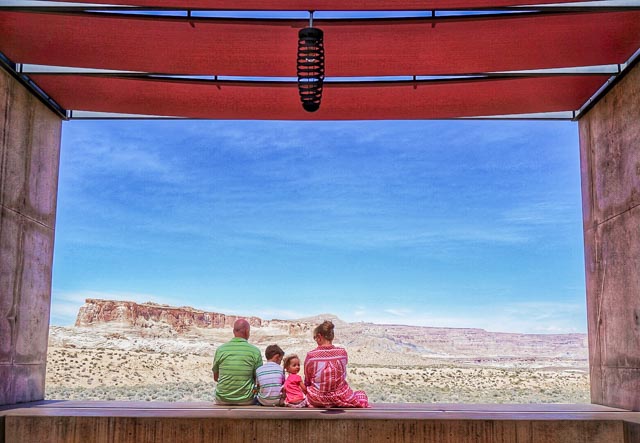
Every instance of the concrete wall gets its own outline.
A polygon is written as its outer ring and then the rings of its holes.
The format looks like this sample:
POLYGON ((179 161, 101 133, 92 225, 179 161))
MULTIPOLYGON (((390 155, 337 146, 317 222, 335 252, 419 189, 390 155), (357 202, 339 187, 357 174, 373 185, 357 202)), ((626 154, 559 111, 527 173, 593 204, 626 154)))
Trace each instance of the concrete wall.
POLYGON ((61 127, 61 120, 6 72, 0 69, 0 405, 43 399, 50 306, 52 267, 61 127))
POLYGON ((583 204, 588 322, 592 403, 640 411, 640 65, 636 65, 618 84, 579 121, 583 204))
MULTIPOLYGON (((341 443, 345 442, 396 443, 565 443, 585 442, 594 443, 625 443, 624 423, 620 421, 559 419, 555 420, 514 420, 509 418, 489 420, 459 419, 428 420, 396 418, 384 419, 276 419, 272 417, 260 419, 199 418, 135 417, 96 417, 83 415, 72 416, 6 416, 6 442, 53 443, 148 443, 161 442, 184 443, 247 443, 251 442, 308 443, 341 443)), ((273 415, 262 411, 264 417, 273 415)))

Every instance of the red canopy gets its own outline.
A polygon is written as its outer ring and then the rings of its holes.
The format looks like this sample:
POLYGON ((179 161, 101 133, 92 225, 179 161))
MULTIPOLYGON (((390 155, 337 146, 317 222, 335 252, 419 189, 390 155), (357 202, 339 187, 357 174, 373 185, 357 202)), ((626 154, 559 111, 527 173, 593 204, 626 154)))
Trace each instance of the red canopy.
MULTIPOLYGON (((523 114, 578 110, 607 81, 608 75, 577 75, 534 76, 508 79, 499 78, 408 84, 404 83, 326 84, 319 113, 310 114, 302 111, 295 84, 151 80, 101 76, 32 74, 29 78, 65 109, 182 117, 232 119, 420 119, 523 114)), ((326 76, 330 77, 407 76, 460 75, 589 66, 626 63, 640 46, 640 11, 621 11, 490 14, 427 18, 397 19, 316 20, 313 24, 325 31, 326 76)), ((308 24, 305 20, 223 19, 78 12, 20 12, 0 11, 0 51, 14 63, 91 68, 191 76, 296 77, 297 31, 308 24)), ((266 0, 264 9, 286 4, 266 0)), ((373 0, 372 4, 388 5, 381 0, 373 0)))
MULTIPOLYGON (((392 20, 318 21, 313 24, 325 31, 326 76, 388 76, 453 74, 583 66, 625 62, 640 45, 640 11, 538 15, 521 14, 483 18, 467 17, 433 21, 429 19, 392 20)), ((118 17, 84 14, 56 14, 0 12, 0 50, 15 62, 51 65, 193 75, 266 76, 296 76, 297 31, 306 25, 306 21, 212 19, 191 21, 181 18, 118 17)))
MULTIPOLYGON (((147 7, 186 9, 231 10, 257 10, 292 11, 367 11, 432 10, 488 8, 510 6, 559 3, 558 0, 404 0, 355 0, 351 1, 339 0, 244 0, 240 1, 226 0, 74 0, 75 3, 83 3, 138 6, 147 7)), ((580 2, 584 0, 562 0, 562 3, 580 2)), ((56 1, 68 1, 66 0, 52 0, 56 1)))
POLYGON ((223 83, 188 81, 166 81, 74 75, 32 75, 33 80, 47 91, 58 102, 67 109, 86 110, 105 112, 215 119, 319 120, 416 119, 428 119, 564 111, 578 108, 607 80, 607 76, 569 76, 534 78, 492 79, 486 80, 407 84, 325 84, 321 109, 311 115, 302 109, 295 83, 276 84, 272 83, 223 83))

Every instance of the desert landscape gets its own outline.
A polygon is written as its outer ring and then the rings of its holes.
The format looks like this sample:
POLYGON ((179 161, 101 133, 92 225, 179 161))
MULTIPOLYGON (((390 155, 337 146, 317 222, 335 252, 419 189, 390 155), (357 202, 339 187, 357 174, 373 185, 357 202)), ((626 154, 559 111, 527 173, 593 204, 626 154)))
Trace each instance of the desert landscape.
MULTIPOLYGON (((303 360, 307 351, 315 347, 311 332, 315 324, 330 318, 336 325, 336 345, 345 347, 350 355, 348 383, 354 388, 366 390, 372 402, 467 403, 589 403, 589 382, 586 334, 522 334, 491 332, 480 329, 423 327, 344 322, 329 313, 310 318, 287 320, 267 320, 247 316, 252 326, 250 341, 263 351, 269 344, 277 343, 288 353, 297 353, 303 360)), ((217 347, 232 338, 231 325, 239 317, 184 307, 174 307, 156 304, 89 299, 80 310, 74 327, 51 326, 50 330, 46 385, 46 399, 142 400, 147 401, 213 401, 212 359, 217 347)))

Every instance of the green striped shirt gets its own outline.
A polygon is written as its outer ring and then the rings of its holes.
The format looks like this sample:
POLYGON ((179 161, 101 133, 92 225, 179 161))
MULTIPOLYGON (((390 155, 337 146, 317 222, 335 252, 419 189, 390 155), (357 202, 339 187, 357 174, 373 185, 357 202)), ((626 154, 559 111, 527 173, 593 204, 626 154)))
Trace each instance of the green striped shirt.
POLYGON ((233 339, 219 347, 216 351, 213 366, 213 372, 219 373, 218 383, 216 389, 216 398, 224 402, 233 403, 242 403, 251 400, 255 395, 255 370, 262 365, 262 358, 259 349, 253 345, 248 343, 247 340, 239 337, 234 337, 233 339))

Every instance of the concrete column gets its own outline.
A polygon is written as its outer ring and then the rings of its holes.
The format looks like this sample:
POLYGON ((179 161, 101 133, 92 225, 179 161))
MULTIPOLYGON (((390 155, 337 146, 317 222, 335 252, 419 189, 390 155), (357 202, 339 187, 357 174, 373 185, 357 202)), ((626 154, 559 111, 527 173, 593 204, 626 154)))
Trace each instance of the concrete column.
POLYGON ((583 206, 589 344, 591 383, 591 399, 593 403, 640 411, 640 64, 636 66, 619 82, 579 121, 583 206))
POLYGON ((61 120, 4 70, 0 69, 0 405, 39 400, 44 399, 44 389, 51 291, 52 267, 61 128, 61 120))

